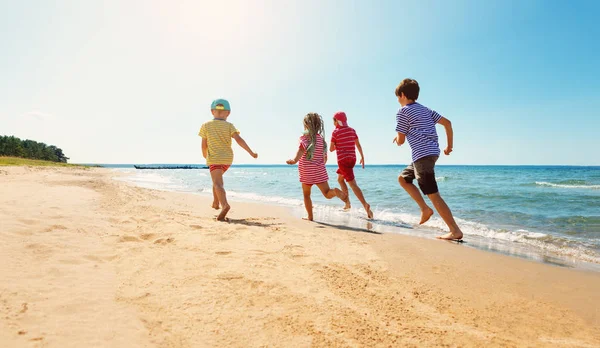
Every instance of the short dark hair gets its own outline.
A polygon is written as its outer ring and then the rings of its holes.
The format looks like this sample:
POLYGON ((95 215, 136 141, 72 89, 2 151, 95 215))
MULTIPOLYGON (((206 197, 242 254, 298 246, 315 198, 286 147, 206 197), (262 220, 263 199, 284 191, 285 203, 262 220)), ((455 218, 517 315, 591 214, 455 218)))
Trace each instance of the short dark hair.
POLYGON ((411 100, 417 100, 419 96, 420 89, 417 81, 413 79, 405 78, 396 88, 395 93, 399 98, 404 93, 405 97, 411 100))

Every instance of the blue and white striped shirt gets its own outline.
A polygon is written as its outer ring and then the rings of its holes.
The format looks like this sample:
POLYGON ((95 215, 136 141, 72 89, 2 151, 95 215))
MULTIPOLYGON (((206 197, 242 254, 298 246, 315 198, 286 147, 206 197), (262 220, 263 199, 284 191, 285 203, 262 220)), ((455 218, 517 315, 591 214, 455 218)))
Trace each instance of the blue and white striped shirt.
POLYGON ((397 122, 396 131, 405 134, 412 151, 412 158, 413 162, 427 156, 439 156, 440 152, 435 124, 443 117, 436 112, 416 102, 411 104, 406 105, 399 109, 396 118, 397 122))

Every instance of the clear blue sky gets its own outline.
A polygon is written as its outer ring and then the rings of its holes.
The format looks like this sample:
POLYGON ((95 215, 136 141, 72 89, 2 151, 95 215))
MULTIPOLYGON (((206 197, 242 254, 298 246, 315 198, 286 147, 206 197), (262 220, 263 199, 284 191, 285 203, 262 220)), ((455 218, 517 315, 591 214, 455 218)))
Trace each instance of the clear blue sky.
MULTIPOLYGON (((14 1, 0 1, 0 133, 59 145, 73 162, 116 163, 203 163, 197 132, 202 122, 210 119, 210 102, 217 97, 228 98, 233 110, 230 119, 260 156, 257 162, 237 147, 236 163, 281 163, 294 154, 305 113, 315 111, 323 115, 328 133, 332 131, 331 117, 335 111, 344 110, 361 138, 368 163, 405 163, 411 159, 408 146, 397 148, 392 142, 398 105, 393 90, 404 77, 416 78, 422 87, 419 101, 452 120, 455 131, 454 154, 442 158, 439 164, 557 164, 600 165, 600 28, 600 2, 592 1, 325 1, 14 1)), ((442 147, 446 145, 443 128, 438 127, 442 147)))

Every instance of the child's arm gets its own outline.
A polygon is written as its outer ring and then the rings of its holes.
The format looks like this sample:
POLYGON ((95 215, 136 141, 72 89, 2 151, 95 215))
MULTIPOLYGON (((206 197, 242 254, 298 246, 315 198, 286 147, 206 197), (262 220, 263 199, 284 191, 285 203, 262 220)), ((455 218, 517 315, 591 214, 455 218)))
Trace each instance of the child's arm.
POLYGON ((287 164, 292 165, 296 164, 303 155, 305 151, 305 150, 301 145, 298 149, 298 150, 294 159, 290 159, 286 161, 287 164))
POLYGON ((361 145, 358 138, 356 138, 355 141, 355 143, 361 157, 360 164, 361 164, 363 169, 364 169, 364 157, 361 145))
POLYGON ((241 147, 249 153, 253 158, 257 158, 258 156, 258 154, 252 151, 245 141, 239 134, 240 133, 235 133, 232 137, 234 138, 240 147, 241 147))
POLYGON ((443 126, 444 126, 447 136, 447 146, 444 152, 447 156, 448 155, 453 151, 453 131, 451 121, 444 117, 440 117, 442 118, 437 122, 443 126))
POLYGON ((404 133, 398 132, 397 131, 397 136, 393 139, 393 143, 395 143, 399 146, 400 146, 404 143, 406 139, 406 135, 404 133))
POLYGON ((206 138, 202 138, 202 154, 205 159, 207 158, 208 143, 206 138))
POLYGON ((336 146, 334 141, 332 139, 330 146, 330 152, 334 152, 336 150, 336 146))

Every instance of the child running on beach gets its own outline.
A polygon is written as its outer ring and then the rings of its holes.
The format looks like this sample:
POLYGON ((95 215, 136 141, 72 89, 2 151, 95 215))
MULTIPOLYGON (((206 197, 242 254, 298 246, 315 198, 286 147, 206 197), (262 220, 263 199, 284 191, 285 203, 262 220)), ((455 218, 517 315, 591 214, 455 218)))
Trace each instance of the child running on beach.
POLYGON ((342 190, 347 197, 345 201, 344 211, 351 208, 350 200, 346 181, 356 196, 363 205, 369 219, 373 219, 373 214, 363 195, 362 191, 357 184, 353 170, 356 163, 356 148, 359 152, 361 157, 360 163, 364 170, 364 157, 361 145, 355 130, 347 125, 347 117, 344 112, 340 111, 334 114, 333 120, 335 128, 332 134, 330 146, 330 152, 336 151, 337 156, 338 168, 337 172, 338 176, 338 181, 342 190))
POLYGON ((202 137, 202 153, 204 158, 206 158, 213 184, 213 202, 212 207, 217 210, 221 209, 220 213, 217 217, 217 221, 225 221, 227 213, 230 209, 230 205, 228 204, 224 187, 223 175, 229 168, 233 161, 232 138, 245 150, 254 158, 258 158, 258 154, 252 151, 241 136, 239 132, 232 123, 227 122, 227 119, 230 114, 230 105, 228 101, 224 99, 215 99, 211 105, 211 112, 214 119, 203 124, 199 132, 199 136, 202 137))
POLYGON ((306 220, 313 221, 313 209, 311 197, 311 193, 312 185, 316 185, 327 199, 337 197, 344 201, 347 197, 339 188, 330 188, 328 182, 328 176, 325 165, 327 160, 326 143, 324 139, 324 126, 323 121, 320 115, 316 113, 308 113, 304 119, 304 134, 300 138, 300 144, 295 157, 286 161, 287 164, 292 165, 298 163, 299 179, 302 185, 305 208, 308 215, 306 220))
POLYGON ((412 182, 416 178, 421 191, 428 196, 435 208, 449 228, 450 232, 437 238, 447 240, 462 240, 463 234, 454 219, 450 209, 442 198, 439 193, 434 171, 435 164, 440 154, 440 150, 435 125, 439 123, 444 126, 447 136, 447 146, 443 153, 449 156, 453 149, 453 129, 450 121, 434 111, 416 102, 419 96, 420 88, 416 80, 412 79, 405 79, 396 87, 395 94, 401 106, 396 117, 397 123, 396 130, 397 134, 393 141, 400 147, 407 138, 412 151, 412 162, 401 173, 398 178, 400 184, 421 208, 421 217, 420 224, 425 223, 435 212, 427 205, 420 192, 412 182))

